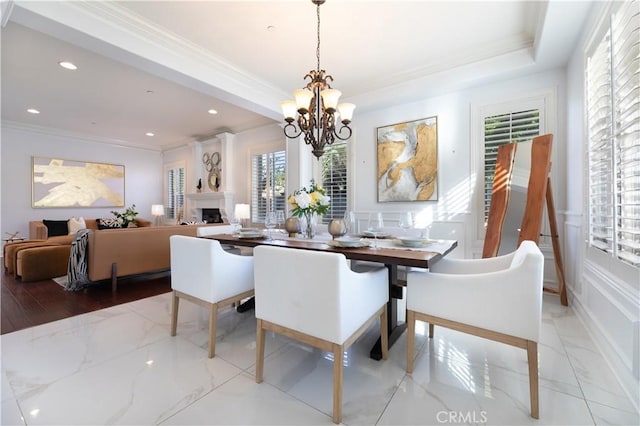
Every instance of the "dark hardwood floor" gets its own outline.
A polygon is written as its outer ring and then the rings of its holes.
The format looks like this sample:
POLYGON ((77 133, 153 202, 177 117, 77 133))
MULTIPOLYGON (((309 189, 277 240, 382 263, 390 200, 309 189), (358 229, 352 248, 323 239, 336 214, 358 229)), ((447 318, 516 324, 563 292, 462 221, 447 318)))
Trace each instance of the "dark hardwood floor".
POLYGON ((164 293, 171 291, 169 272, 119 279, 117 292, 112 293, 110 281, 96 283, 80 291, 66 291, 62 287, 52 280, 24 283, 3 271, 0 297, 1 307, 1 334, 7 333, 77 315, 136 300, 164 293))

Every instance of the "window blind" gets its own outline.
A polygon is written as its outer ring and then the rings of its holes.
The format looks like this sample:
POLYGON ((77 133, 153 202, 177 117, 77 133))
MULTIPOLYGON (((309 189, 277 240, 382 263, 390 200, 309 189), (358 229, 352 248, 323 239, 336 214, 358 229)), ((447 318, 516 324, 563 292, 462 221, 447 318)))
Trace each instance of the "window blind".
POLYGON ((487 221, 490 205, 493 181, 497 156, 498 147, 504 144, 514 142, 518 143, 528 141, 540 134, 540 111, 536 109, 522 111, 512 112, 492 116, 484 117, 484 213, 485 225, 487 221))
POLYGON ((167 170, 167 217, 169 219, 176 219, 179 211, 183 208, 184 204, 185 168, 179 167, 181 168, 172 168, 167 170))
POLYGON ((252 156, 252 193, 251 210, 252 222, 257 223, 263 223, 269 211, 285 210, 286 198, 285 190, 286 176, 286 155, 285 151, 276 151, 252 156))
POLYGON ((589 242, 592 247, 608 252, 625 262, 640 267, 640 1, 623 2, 620 8, 611 18, 608 30, 587 59, 587 111, 589 146, 589 242))
POLYGON ((614 113, 614 128, 615 138, 614 149, 615 203, 617 256, 624 261, 636 265, 640 265, 640 83, 640 1, 624 3, 612 20, 612 57, 614 113))
POLYGON ((328 223, 331 219, 338 218, 343 218, 347 209, 348 201, 347 147, 346 142, 335 142, 325 148, 325 152, 322 158, 321 181, 327 195, 331 196, 330 206, 328 211, 323 217, 323 223, 328 223))
POLYGON ((589 213, 590 241, 593 246, 605 251, 612 251, 613 231, 612 156, 612 131, 611 88, 610 33, 606 32, 604 39, 587 62, 587 106, 589 141, 589 213))

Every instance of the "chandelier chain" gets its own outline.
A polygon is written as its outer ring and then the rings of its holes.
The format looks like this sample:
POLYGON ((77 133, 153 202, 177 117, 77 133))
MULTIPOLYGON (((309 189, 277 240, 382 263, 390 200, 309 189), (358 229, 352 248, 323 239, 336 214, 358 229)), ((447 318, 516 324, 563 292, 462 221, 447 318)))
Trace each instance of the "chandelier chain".
POLYGON ((316 51, 317 63, 317 70, 320 71, 320 4, 317 4, 317 47, 316 51))

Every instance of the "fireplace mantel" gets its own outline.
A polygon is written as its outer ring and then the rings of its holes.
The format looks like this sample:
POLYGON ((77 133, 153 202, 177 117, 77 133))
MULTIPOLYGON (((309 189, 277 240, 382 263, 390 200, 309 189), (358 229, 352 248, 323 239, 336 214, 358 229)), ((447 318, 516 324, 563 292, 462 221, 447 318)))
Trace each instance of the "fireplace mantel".
POLYGON ((189 209, 193 217, 201 218, 203 208, 215 208, 224 209, 223 215, 224 217, 226 212, 228 214, 233 212, 233 193, 229 191, 223 192, 210 192, 190 193, 186 194, 189 209))

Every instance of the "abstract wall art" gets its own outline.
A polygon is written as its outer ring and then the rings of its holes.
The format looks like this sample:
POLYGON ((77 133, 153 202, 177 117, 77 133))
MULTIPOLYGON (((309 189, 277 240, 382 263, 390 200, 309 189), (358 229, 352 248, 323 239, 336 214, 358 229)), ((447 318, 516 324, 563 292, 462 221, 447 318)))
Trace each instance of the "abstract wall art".
POLYGON ((438 189, 437 185, 438 169, 437 150, 438 146, 437 129, 437 116, 385 126, 377 128, 377 170, 378 202, 434 201, 438 199, 438 189))
POLYGON ((123 207, 125 191, 125 169, 123 165, 119 165, 33 156, 32 161, 32 207, 37 208, 68 207, 123 207))

